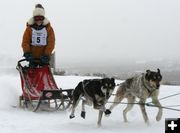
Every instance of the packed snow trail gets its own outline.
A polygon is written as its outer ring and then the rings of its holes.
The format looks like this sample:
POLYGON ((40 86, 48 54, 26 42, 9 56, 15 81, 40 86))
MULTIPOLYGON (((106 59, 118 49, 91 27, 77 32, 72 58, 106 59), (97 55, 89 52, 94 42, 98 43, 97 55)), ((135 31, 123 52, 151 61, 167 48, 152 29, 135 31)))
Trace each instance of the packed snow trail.
MULTIPOLYGON (((86 106, 87 115, 85 120, 80 117, 81 106, 78 106, 75 114, 76 116, 73 120, 69 119, 70 110, 69 109, 65 111, 45 112, 46 111, 31 112, 25 109, 16 108, 12 108, 12 106, 18 105, 18 98, 21 93, 21 89, 20 78, 18 73, 7 73, 5 72, 0 74, 0 132, 3 133, 42 133, 40 132, 47 133, 82 133, 86 132, 97 133, 101 132, 105 133, 114 132, 112 133, 118 132, 117 133, 121 132, 126 133, 153 133, 151 132, 158 133, 164 133, 165 129, 165 118, 172 118, 180 117, 179 112, 167 110, 163 109, 163 117, 160 122, 156 122, 155 118, 157 111, 157 109, 153 107, 146 107, 147 111, 150 121, 150 125, 148 126, 144 123, 141 112, 138 106, 136 104, 134 107, 128 114, 128 118, 129 122, 124 124, 123 119, 122 112, 126 105, 118 105, 113 111, 110 117, 103 117, 102 122, 102 127, 98 128, 96 122, 97 122, 98 112, 92 109, 92 107, 86 106)), ((95 78, 93 77, 69 76, 54 76, 58 86, 64 89, 73 88, 78 84, 78 82, 84 79, 95 78)), ((160 88, 160 98, 167 96, 171 94, 179 93, 180 86, 164 86, 163 84, 160 88)), ((179 101, 180 96, 178 94, 177 96, 162 100, 161 102, 163 106, 174 105, 179 101)), ((122 81, 116 81, 116 83, 120 83, 122 81)), ((111 97, 111 101, 114 99, 111 97)), ((127 102, 124 99, 123 102, 127 102)), ((110 105, 108 103, 107 107, 110 105)))

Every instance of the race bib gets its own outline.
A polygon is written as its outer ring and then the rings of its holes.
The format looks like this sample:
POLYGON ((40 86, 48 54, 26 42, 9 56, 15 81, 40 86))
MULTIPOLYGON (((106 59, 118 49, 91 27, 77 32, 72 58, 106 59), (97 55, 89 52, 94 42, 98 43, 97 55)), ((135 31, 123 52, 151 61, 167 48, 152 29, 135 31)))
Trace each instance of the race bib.
POLYGON ((44 28, 40 30, 36 30, 32 28, 32 41, 31 45, 36 46, 43 46, 47 45, 47 31, 45 27, 44 28))

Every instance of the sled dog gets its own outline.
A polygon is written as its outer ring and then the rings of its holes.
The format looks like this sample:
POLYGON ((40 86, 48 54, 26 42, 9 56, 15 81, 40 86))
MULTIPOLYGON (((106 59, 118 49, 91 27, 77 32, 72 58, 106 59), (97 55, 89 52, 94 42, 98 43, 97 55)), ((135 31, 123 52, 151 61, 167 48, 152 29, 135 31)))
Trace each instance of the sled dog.
POLYGON ((72 105, 72 111, 70 115, 70 119, 74 118, 75 117, 74 113, 77 106, 81 98, 82 100, 82 106, 81 117, 85 119, 85 113, 86 115, 85 108, 85 104, 91 106, 93 105, 93 108, 99 110, 98 123, 97 121, 98 126, 101 126, 101 121, 103 113, 103 112, 106 114, 110 114, 111 112, 107 109, 105 107, 105 103, 106 105, 107 101, 111 95, 115 87, 115 82, 114 78, 105 78, 101 79, 93 79, 85 80, 79 83, 76 88, 75 88, 73 92, 72 105))
POLYGON ((147 98, 152 98, 152 103, 156 105, 158 108, 159 109, 155 120, 160 121, 162 116, 162 107, 158 99, 159 90, 160 86, 160 81, 162 80, 162 76, 160 72, 160 69, 157 69, 157 72, 152 71, 148 70, 146 72, 128 79, 124 82, 120 84, 116 92, 116 95, 114 99, 114 103, 111 105, 109 110, 112 111, 113 108, 118 104, 125 98, 127 98, 128 103, 126 108, 123 110, 123 114, 124 122, 127 122, 127 115, 126 117, 127 112, 131 110, 134 104, 131 103, 134 103, 136 98, 140 98, 139 103, 140 107, 145 123, 149 124, 149 120, 145 109, 145 103, 147 98))

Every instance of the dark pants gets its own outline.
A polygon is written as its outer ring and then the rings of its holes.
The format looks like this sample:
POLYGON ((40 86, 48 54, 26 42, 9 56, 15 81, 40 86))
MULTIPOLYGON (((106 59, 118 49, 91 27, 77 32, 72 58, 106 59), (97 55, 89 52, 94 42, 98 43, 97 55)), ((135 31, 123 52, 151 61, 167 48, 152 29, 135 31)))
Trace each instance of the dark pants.
POLYGON ((32 68, 40 67, 46 65, 50 64, 49 63, 45 63, 39 62, 30 61, 29 63, 29 67, 32 68))

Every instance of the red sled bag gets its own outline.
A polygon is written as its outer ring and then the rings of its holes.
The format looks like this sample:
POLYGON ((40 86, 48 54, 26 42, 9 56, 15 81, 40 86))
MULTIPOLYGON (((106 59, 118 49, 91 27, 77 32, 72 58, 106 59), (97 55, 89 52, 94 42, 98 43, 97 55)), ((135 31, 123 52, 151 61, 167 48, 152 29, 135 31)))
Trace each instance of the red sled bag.
POLYGON ((34 112, 39 108, 40 104, 44 101, 44 102, 48 101, 48 105, 50 108, 50 100, 54 100, 53 105, 55 106, 55 110, 60 109, 64 110, 68 108, 70 106, 71 102, 73 89, 67 89, 63 90, 57 86, 52 73, 50 69, 49 65, 42 65, 44 66, 39 65, 36 67, 31 67, 24 65, 23 67, 22 62, 26 61, 26 65, 27 63, 26 59, 23 59, 19 61, 18 60, 17 69, 19 71, 21 80, 22 94, 19 98, 19 106, 28 108, 29 104, 30 104, 33 109, 34 112), (57 99, 59 100, 59 104, 58 105, 57 99))
POLYGON ((23 70, 23 74, 24 76, 23 78, 21 74, 21 82, 23 94, 22 94, 24 98, 28 98, 29 95, 31 98, 31 100, 37 100, 41 96, 41 92, 44 90, 58 90, 58 88, 50 72, 48 65, 37 68, 30 68, 23 70), (28 90, 25 88, 25 84, 27 84, 28 90))

